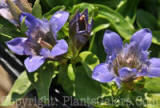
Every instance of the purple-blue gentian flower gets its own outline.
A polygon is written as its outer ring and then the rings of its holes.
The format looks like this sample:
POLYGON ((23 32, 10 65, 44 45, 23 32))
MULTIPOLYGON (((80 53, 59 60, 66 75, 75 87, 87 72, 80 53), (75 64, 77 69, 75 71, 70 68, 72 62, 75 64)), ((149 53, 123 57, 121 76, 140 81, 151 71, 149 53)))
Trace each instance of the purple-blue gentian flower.
POLYGON ((6 43, 9 49, 19 55, 25 55, 30 56, 26 58, 24 62, 25 66, 28 71, 28 72, 32 72, 36 70, 44 63, 46 59, 52 60, 56 60, 58 59, 68 51, 68 45, 66 41, 62 39, 61 40, 57 40, 57 33, 63 26, 67 20, 69 16, 69 13, 64 11, 59 11, 55 13, 50 20, 51 21, 44 20, 46 19, 42 20, 35 18, 32 14, 26 13, 22 13, 20 16, 20 21, 22 21, 25 17, 25 23, 28 28, 26 35, 29 37, 27 38, 23 37, 19 37, 12 39, 14 40, 9 41, 6 43))
POLYGON ((90 36, 91 30, 93 25, 93 21, 92 19, 90 24, 89 22, 88 15, 88 9, 85 9, 81 14, 79 10, 74 16, 69 23, 69 34, 72 40, 72 42, 73 46, 74 46, 78 49, 82 47, 88 40, 90 36))
POLYGON ((160 59, 158 58, 152 58, 150 59, 148 58, 149 52, 147 51, 150 46, 152 42, 152 34, 150 30, 146 28, 142 29, 133 34, 132 38, 131 36, 130 44, 127 44, 123 45, 123 43, 119 35, 116 33, 106 29, 103 40, 103 44, 105 51, 107 54, 107 58, 105 63, 100 63, 102 64, 97 65, 93 71, 92 78, 100 82, 106 83, 107 82, 115 81, 118 86, 120 87, 121 83, 131 82, 140 77, 146 76, 151 77, 160 77, 160 59))

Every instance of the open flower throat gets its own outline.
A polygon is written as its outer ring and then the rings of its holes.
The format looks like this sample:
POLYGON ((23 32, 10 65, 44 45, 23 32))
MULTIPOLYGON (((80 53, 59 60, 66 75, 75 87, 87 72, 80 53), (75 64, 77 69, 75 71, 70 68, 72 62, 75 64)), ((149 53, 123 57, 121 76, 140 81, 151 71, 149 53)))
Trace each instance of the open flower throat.
POLYGON ((79 18, 78 22, 79 26, 79 31, 86 30, 87 28, 87 23, 85 19, 86 16, 84 14, 79 18))
POLYGON ((118 69, 122 68, 123 67, 136 68, 137 70, 141 68, 142 65, 138 59, 134 54, 130 55, 125 55, 124 57, 121 53, 119 54, 118 55, 113 62, 113 66, 115 67, 113 67, 116 74, 118 75, 118 69))
MULTIPOLYGON (((141 70, 143 65, 146 65, 142 63, 139 59, 135 53, 131 53, 123 54, 123 52, 120 52, 114 60, 113 63, 113 70, 115 74, 115 75, 119 76, 119 74, 118 70, 124 67, 129 67, 129 68, 134 70, 135 71, 139 72, 143 71, 141 70)), ((126 82, 130 81, 132 81, 137 78, 133 76, 135 75, 132 75, 132 71, 131 70, 131 75, 127 77, 124 79, 123 80, 124 82, 128 81, 126 82)))
POLYGON ((42 48, 45 48, 51 50, 54 46, 56 44, 56 40, 52 37, 54 37, 51 32, 50 33, 49 27, 48 27, 44 29, 42 25, 42 27, 39 25, 35 25, 38 26, 34 28, 36 28, 36 30, 32 30, 31 34, 30 32, 31 37, 26 41, 26 45, 31 47, 29 49, 29 50, 34 52, 34 55, 39 55, 42 48))
POLYGON ((108 82, 115 81, 118 86, 120 87, 121 85, 121 83, 130 85, 134 80, 137 80, 145 76, 152 77, 159 77, 160 75, 159 66, 160 68, 160 59, 158 58, 153 58, 149 59, 148 54, 149 54, 148 50, 152 42, 152 33, 149 29, 145 28, 143 29, 142 29, 133 34, 133 36, 131 38, 130 43, 123 46, 123 44, 122 40, 118 34, 109 30, 106 30, 106 31, 103 38, 103 44, 105 51, 107 54, 107 58, 106 62, 100 64, 95 67, 93 71, 92 78, 100 82, 104 82, 102 83, 108 82))

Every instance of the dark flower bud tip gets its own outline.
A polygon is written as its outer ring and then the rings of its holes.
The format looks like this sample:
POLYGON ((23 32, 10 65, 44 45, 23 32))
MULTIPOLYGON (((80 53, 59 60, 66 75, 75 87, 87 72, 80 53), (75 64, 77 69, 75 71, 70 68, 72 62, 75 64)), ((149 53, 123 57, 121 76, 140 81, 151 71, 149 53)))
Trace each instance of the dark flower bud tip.
POLYGON ((81 13, 78 11, 74 16, 69 23, 69 31, 72 42, 74 47, 79 50, 88 40, 91 32, 92 24, 93 26, 93 22, 92 20, 90 24, 88 18, 88 9, 86 9, 81 13))

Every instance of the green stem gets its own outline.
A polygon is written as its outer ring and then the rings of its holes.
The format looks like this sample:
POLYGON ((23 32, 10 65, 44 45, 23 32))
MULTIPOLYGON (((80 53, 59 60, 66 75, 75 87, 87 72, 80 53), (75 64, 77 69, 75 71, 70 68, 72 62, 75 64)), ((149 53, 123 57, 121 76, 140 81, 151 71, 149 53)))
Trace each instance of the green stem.
POLYGON ((94 34, 91 39, 90 46, 89 47, 89 51, 91 51, 92 50, 95 38, 95 34, 94 34))

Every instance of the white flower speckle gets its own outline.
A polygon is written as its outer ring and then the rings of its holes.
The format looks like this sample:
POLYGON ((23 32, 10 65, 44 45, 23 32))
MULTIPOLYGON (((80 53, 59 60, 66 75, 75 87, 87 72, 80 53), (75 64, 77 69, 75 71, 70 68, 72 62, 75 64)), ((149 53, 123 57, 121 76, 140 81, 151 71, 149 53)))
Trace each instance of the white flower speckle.
POLYGON ((62 15, 63 14, 57 13, 55 16, 56 18, 60 18, 62 15))

